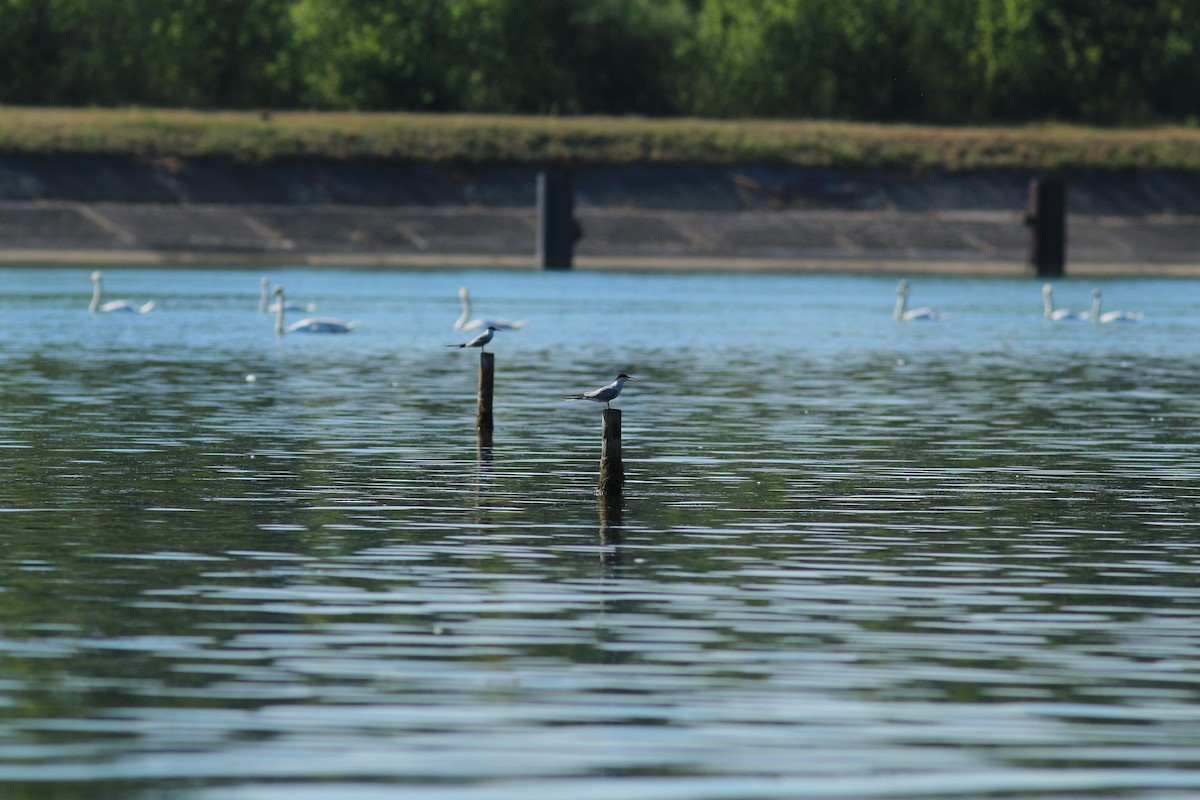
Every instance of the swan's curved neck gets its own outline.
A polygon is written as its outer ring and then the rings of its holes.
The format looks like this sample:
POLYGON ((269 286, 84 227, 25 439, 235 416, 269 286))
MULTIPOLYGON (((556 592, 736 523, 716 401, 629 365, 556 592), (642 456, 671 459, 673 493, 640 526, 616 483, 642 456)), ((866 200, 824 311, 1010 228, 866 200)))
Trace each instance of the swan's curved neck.
POLYGON ((259 313, 264 313, 268 310, 269 294, 269 285, 265 279, 261 286, 261 291, 259 309, 259 313))
POLYGON ((461 330, 467 323, 470 319, 471 311, 471 306, 469 298, 465 295, 460 297, 463 309, 460 317, 455 324, 455 328, 461 330))
POLYGON ((276 335, 282 335, 285 331, 285 302, 283 294, 279 293, 277 296, 278 307, 276 311, 275 331, 276 335))
POLYGON ((904 292, 898 292, 895 306, 893 314, 894 319, 899 320, 902 318, 905 311, 906 303, 906 296, 904 292))
POLYGON ((1043 294, 1044 317, 1051 318, 1053 314, 1053 306, 1051 293, 1047 292, 1043 294))
POLYGON ((96 311, 100 304, 101 296, 101 284, 99 280, 96 280, 92 282, 94 285, 92 297, 89 306, 89 313, 92 313, 96 311))
POLYGON ((1091 317, 1094 322, 1098 322, 1101 311, 1101 296, 1098 294, 1093 294, 1091 312, 1091 317))

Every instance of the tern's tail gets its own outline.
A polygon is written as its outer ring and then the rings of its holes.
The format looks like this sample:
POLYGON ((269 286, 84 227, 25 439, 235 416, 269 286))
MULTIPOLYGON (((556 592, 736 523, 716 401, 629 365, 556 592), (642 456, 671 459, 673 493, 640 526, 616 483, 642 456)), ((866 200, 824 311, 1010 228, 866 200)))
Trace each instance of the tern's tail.
POLYGON ((575 394, 563 394, 564 399, 571 400, 577 400, 584 399, 584 394, 577 393, 575 394))
POLYGON ((461 349, 465 348, 466 344, 453 344, 445 346, 448 348, 455 349, 461 349))

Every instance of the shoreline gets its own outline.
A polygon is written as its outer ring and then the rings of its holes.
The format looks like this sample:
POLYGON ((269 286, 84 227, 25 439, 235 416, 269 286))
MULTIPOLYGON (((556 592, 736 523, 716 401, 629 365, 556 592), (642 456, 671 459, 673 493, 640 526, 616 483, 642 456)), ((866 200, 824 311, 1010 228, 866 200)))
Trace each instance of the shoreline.
MULTIPOLYGON (((0 267, 35 267, 50 268, 103 267, 107 269, 159 267, 195 267, 236 269, 261 266, 333 269, 458 270, 469 269, 482 270, 542 271, 532 256, 481 256, 470 254, 423 256, 399 253, 345 254, 249 254, 245 253, 47 250, 0 250, 0 267)), ((681 257, 596 257, 578 256, 571 271, 587 272, 723 272, 817 274, 953 275, 989 277, 1038 277, 1024 262, 925 261, 902 259, 851 260, 847 259, 681 257)), ((1070 263, 1065 278, 1127 277, 1190 278, 1200 277, 1200 263, 1138 264, 1116 262, 1110 263, 1070 263)))
MULTIPOLYGON (((0 155, 0 264, 196 265, 275 264, 421 269, 469 267, 535 269, 538 167, 533 164, 452 165, 394 162, 371 165, 315 160, 256 166, 193 160, 153 163, 112 157, 32 158, 0 155)), ((1012 170, 925 174, 906 171, 658 164, 574 169, 574 212, 584 234, 575 248, 575 265, 582 270, 857 272, 1028 275, 1025 212, 1033 172, 1012 170)), ((1200 175, 1200 171, 1067 172, 1067 273, 1083 275, 1200 275, 1200 175)))

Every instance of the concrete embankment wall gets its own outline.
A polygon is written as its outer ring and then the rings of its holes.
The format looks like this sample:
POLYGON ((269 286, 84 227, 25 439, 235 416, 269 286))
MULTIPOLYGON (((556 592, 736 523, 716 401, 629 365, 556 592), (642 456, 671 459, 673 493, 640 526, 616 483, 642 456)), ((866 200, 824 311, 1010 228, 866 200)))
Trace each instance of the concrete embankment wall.
MULTIPOLYGON (((536 165, 440 165, 413 163, 300 160, 258 165, 175 159, 153 161, 81 156, 42 158, 0 156, 0 261, 17 262, 271 262, 331 264, 533 266, 536 222, 536 165)), ((1015 171, 916 174, 903 171, 778 168, 757 166, 642 165, 575 169, 576 211, 584 230, 576 261, 583 267, 968 270, 983 272, 1023 271, 1028 240, 1023 217, 1032 173, 1015 171)), ((1068 269, 1085 272, 1200 274, 1200 174, 1194 172, 1068 172, 1068 269)))

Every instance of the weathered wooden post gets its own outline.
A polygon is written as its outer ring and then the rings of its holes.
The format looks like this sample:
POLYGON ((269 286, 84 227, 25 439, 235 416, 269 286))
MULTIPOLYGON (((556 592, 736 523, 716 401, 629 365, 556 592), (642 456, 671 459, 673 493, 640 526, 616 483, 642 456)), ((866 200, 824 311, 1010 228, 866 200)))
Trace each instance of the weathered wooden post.
POLYGON ((1038 277, 1062 277, 1065 272, 1066 229, 1065 222, 1066 200, 1066 188, 1064 179, 1060 177, 1049 177, 1031 179, 1029 199, 1025 220, 1029 228, 1029 263, 1038 277))
POLYGON ((602 444, 598 492, 604 497, 617 498, 623 490, 624 474, 621 447, 621 410, 607 407, 602 413, 602 444))
POLYGON ((539 264, 543 269, 570 269, 573 264, 573 251, 576 241, 582 237, 582 229, 574 214, 573 180, 570 174, 561 169, 549 169, 539 172, 537 182, 538 224, 537 229, 537 256, 539 264))
POLYGON ((494 354, 489 352, 481 352, 478 387, 477 431, 480 435, 481 441, 486 437, 489 447, 493 429, 493 391, 494 369, 494 354))

